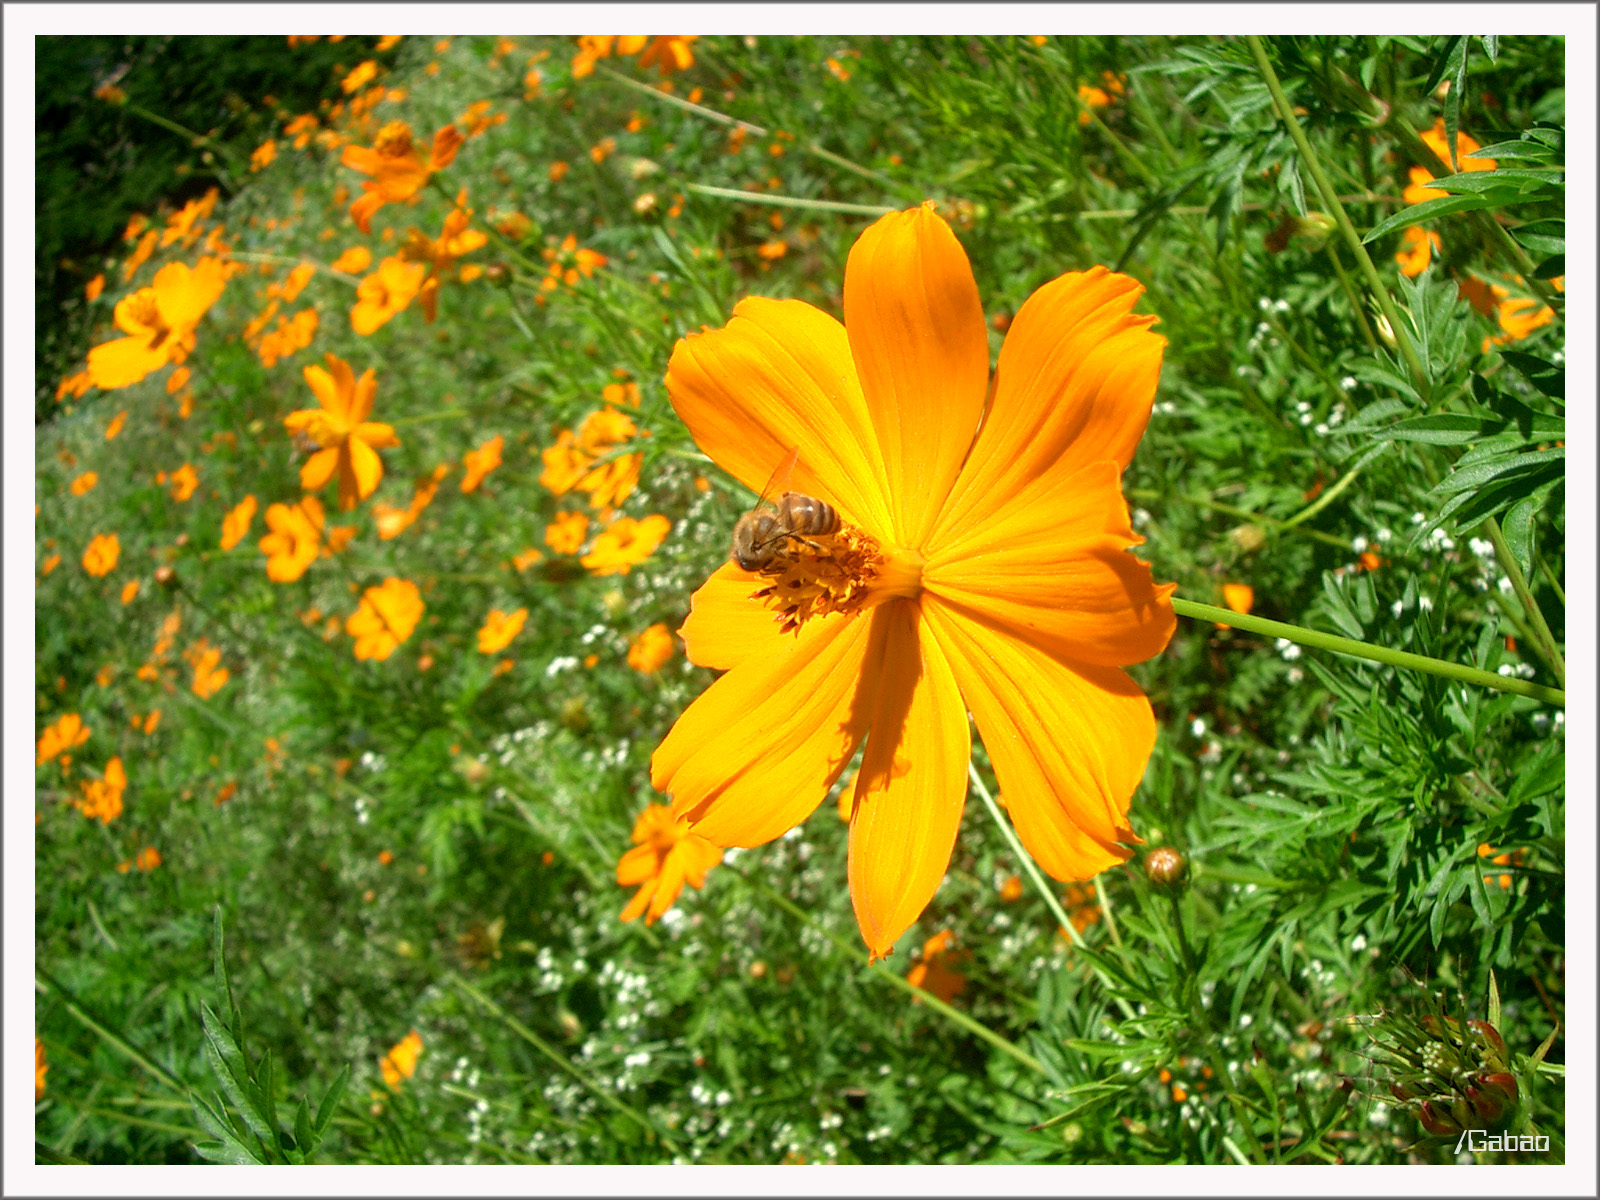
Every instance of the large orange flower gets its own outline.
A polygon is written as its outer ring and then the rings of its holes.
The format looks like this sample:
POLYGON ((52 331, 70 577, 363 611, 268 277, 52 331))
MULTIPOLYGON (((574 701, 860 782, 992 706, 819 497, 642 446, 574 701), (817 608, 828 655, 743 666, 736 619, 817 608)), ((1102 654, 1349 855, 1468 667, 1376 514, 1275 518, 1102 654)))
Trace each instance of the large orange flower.
POLYGON ((312 492, 324 487, 337 471, 340 508, 347 511, 372 494, 383 477, 383 466, 376 450, 400 445, 390 425, 367 421, 376 391, 375 373, 369 367, 358 380, 347 363, 330 353, 324 356, 329 369, 307 365, 302 374, 322 407, 291 413, 284 421, 290 434, 303 434, 321 447, 301 466, 301 487, 312 492))
POLYGON ((927 206, 882 218, 861 236, 847 260, 843 324, 799 300, 744 299, 726 327, 679 341, 665 377, 672 402, 702 450, 754 491, 794 452, 789 489, 833 505, 844 524, 836 534, 786 542, 762 576, 725 564, 697 593, 682 633, 691 661, 726 671, 682 716, 653 756, 652 780, 700 835, 721 846, 758 846, 809 817, 865 742, 850 803, 849 883, 858 923, 873 957, 885 957, 933 896, 947 869, 965 802, 972 712, 1025 847, 1057 880, 1084 879, 1128 859, 1136 839, 1126 815, 1155 740, 1151 705, 1121 668, 1160 653, 1176 627, 1169 594, 1127 550, 1137 544, 1119 483, 1148 422, 1165 342, 1148 329, 1155 319, 1131 314, 1142 286, 1102 268, 1062 276, 1038 290, 1015 316, 991 385, 985 317, 967 258, 947 224, 927 206))
POLYGON ((424 162, 409 125, 396 120, 380 129, 373 147, 346 146, 341 157, 342 164, 372 178, 363 184, 363 195, 351 205, 350 214, 362 233, 370 233, 370 217, 386 204, 403 202, 416 194, 432 173, 452 163, 463 138, 453 125, 443 126, 435 135, 428 160, 424 162))
POLYGON ((170 362, 182 362, 194 345, 194 332, 200 320, 220 296, 226 282, 225 268, 219 259, 203 258, 193 270, 183 263, 170 263, 157 273, 152 285, 124 297, 114 308, 114 323, 127 336, 92 348, 88 356, 88 375, 94 386, 108 390, 134 385, 170 362))

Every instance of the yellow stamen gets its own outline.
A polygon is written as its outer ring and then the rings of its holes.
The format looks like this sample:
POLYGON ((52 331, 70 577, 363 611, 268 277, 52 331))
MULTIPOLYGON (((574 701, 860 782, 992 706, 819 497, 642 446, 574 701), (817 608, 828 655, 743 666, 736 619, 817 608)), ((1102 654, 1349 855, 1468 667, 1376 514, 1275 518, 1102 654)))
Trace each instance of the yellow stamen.
POLYGON ((846 524, 833 534, 788 538, 784 548, 760 574, 768 583, 751 595, 775 610, 782 632, 794 631, 811 618, 837 612, 861 612, 895 596, 913 597, 920 593, 923 559, 917 553, 880 545, 875 538, 846 524))

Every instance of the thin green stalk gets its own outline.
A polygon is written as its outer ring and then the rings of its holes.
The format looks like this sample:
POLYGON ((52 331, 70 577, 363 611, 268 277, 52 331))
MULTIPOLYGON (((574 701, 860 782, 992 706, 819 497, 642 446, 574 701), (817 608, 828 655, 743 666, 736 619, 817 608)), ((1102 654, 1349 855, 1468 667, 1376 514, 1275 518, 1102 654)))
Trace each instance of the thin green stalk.
POLYGON ((1505 540, 1498 521, 1492 517, 1483 522, 1489 541, 1493 544, 1497 559, 1508 577, 1547 660, 1563 688, 1565 684, 1565 665, 1554 636, 1529 588, 1520 566, 1505 540))
POLYGON ((1095 876, 1094 883, 1098 904, 1106 921, 1108 934, 1113 944, 1120 950, 1123 946, 1119 931, 1115 920, 1109 896, 1103 884, 1103 874, 1095 876))
POLYGON ((70 1014, 113 1048, 139 1066, 160 1083, 187 1097, 189 1090, 182 1080, 155 1062, 121 1036, 108 1029, 92 1017, 79 1005, 74 996, 42 968, 36 968, 35 990, 53 991, 70 1014))
POLYGON ((1418 392, 1426 400, 1429 393, 1428 376, 1381 276, 1351 222, 1316 153, 1295 116, 1259 37, 1247 33, 1245 40, 1273 99, 1279 117, 1288 130, 1318 190, 1324 207, 1331 212, 1354 256, 1383 315, 1389 324, 1418 392))
POLYGON ((1309 505, 1298 513, 1284 520, 1283 524, 1284 528, 1293 528, 1314 516, 1330 505, 1355 479, 1361 472, 1363 466, 1357 465, 1338 480, 1309 505))
MULTIPOLYGON (((1041 1075, 1048 1076, 1048 1071, 1038 1060, 1004 1037, 944 1002, 929 992, 912 984, 880 963, 871 963, 867 969, 874 975, 914 997, 932 1010, 1041 1075)), ((731 871, 766 898, 802 922, 818 930, 843 954, 849 956, 859 951, 813 918, 808 912, 792 901, 736 867, 729 867, 731 871)))
POLYGON ((535 1033, 462 977, 453 973, 447 978, 466 995, 499 1019, 509 1028, 557 1066, 571 1075, 603 1102, 631 1120, 675 1154, 679 1152, 679 1146, 667 1132, 659 1128, 646 1116, 620 1099, 589 1076, 535 1033))
POLYGON ((821 200, 753 192, 688 182, 684 184, 685 190, 707 196, 777 206, 875 216, 881 216, 900 211, 892 207, 821 200))
POLYGON ((1540 558, 1539 565, 1547 581, 1553 590, 1559 602, 1565 607, 1566 603, 1566 598, 1564 589, 1548 562, 1540 558))
POLYGON ((1280 637, 1295 643, 1397 667, 1418 670, 1466 683, 1530 697, 1561 707, 1565 706, 1565 692, 1520 679, 1508 678, 1467 666, 1311 630, 1291 624, 1235 613, 1228 609, 1175 597, 1172 601, 1174 611, 1180 616, 1223 624, 1266 636, 1280 637))
MULTIPOLYGON (((172 120, 133 102, 125 102, 122 106, 125 110, 170 131, 188 139, 192 147, 211 149, 237 169, 242 160, 231 147, 206 135, 196 133, 172 120)), ((217 164, 219 178, 231 192, 237 192, 238 186, 221 162, 217 164)))
MULTIPOLYGON (((1036 863, 1028 853, 981 778, 974 764, 969 761, 969 780, 1036 889, 1042 897, 1051 913, 1077 949, 1092 954, 1061 905, 1036 863)), ((1131 1005, 1118 993, 1111 989, 1109 981, 1096 963, 1090 963, 1127 1020, 1135 1015, 1131 1005)))
POLYGON ((1186 502, 1256 523, 1268 525, 1280 530, 1288 529, 1300 536, 1305 536, 1353 553, 1355 548, 1350 541, 1321 531, 1299 526, 1288 526, 1283 519, 1241 508, 1200 496, 1170 496, 1155 489, 1127 489, 1128 498, 1149 501, 1186 502))
POLYGON ((764 128, 730 116, 671 94, 634 79, 603 64, 597 64, 595 70, 628 87, 660 101, 726 126, 742 129, 758 137, 766 137, 769 131, 764 128))
POLYGON ((1364 339, 1371 353, 1376 357, 1379 353, 1379 344, 1368 320, 1358 294, 1344 269, 1333 244, 1329 242, 1325 247, 1325 251, 1357 322, 1364 339))

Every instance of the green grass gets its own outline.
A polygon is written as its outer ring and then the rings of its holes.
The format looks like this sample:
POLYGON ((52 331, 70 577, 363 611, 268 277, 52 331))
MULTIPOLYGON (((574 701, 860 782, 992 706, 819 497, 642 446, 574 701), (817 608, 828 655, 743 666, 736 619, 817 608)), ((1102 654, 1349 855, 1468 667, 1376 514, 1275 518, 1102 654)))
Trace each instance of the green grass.
MULTIPOLYGON (((873 213, 938 200, 970 256, 998 351, 1008 319, 1043 282, 1099 262, 1137 278, 1167 346, 1154 418, 1123 483, 1154 574, 1192 602, 1219 604, 1223 582, 1251 584, 1257 617, 1563 689, 1565 520, 1562 487, 1563 314, 1514 343, 1457 294, 1469 275, 1543 301, 1532 266, 1561 253, 1562 55, 1553 38, 1454 39, 1270 38, 1262 47, 1358 237, 1398 210, 1421 132, 1447 113, 1432 75, 1453 80, 1459 127, 1527 177, 1476 178, 1485 207, 1432 220, 1443 247, 1417 282, 1400 278, 1395 231, 1366 246, 1404 340, 1386 346, 1358 256, 1338 230, 1306 225, 1280 250, 1270 237, 1289 217, 1330 210, 1244 38, 702 38, 668 98, 626 57, 571 80, 572 38, 402 40, 381 81, 406 95, 373 110, 426 138, 482 100, 494 119, 410 205, 382 208, 363 237, 346 214, 363 178, 318 144, 279 151, 213 214, 245 265, 198 329, 190 417, 156 375, 132 388, 52 405, 36 436, 36 729, 76 712, 93 732, 70 766, 36 772, 36 1025, 50 1068, 35 1120, 41 1159, 190 1163, 216 1138, 195 1102, 244 1115, 253 1084, 230 1094, 208 1053, 201 1003, 229 1023, 211 941, 219 911, 243 1051, 285 1130, 350 1066, 317 1162, 1450 1163, 1454 1146, 1391 1101, 1384 1034, 1435 996, 1472 1019, 1493 1016, 1521 1087, 1520 1122, 1562 1139, 1564 1037, 1531 1059, 1564 1016, 1564 728, 1558 705, 1185 618, 1166 653, 1134 670, 1161 727, 1131 818, 1146 844, 1185 853, 1189 880, 1164 892, 1133 861, 1084 889, 1000 895, 1025 866, 974 790, 946 883, 887 963, 868 967, 844 882, 847 830, 831 798, 791 836, 732 855, 658 925, 623 924, 615 868, 650 790, 650 753, 714 674, 676 657, 652 676, 627 666, 628 643, 654 622, 677 628, 753 497, 702 456, 669 406, 662 378, 674 343, 752 294, 803 299, 839 316, 845 257, 873 213), (223 515, 248 493, 265 509, 302 494, 284 416, 315 403, 300 371, 328 351, 377 374, 374 416, 400 435, 375 498, 328 521, 358 529, 348 549, 285 585, 265 577, 261 513, 235 550, 217 548, 223 515), (321 269, 284 313, 317 309, 313 344, 267 369, 240 335, 293 265, 368 245, 377 264, 415 225, 433 238, 464 187, 477 229, 528 219, 464 259, 489 273, 442 288, 434 325, 413 305, 366 339, 350 331, 353 281, 321 269), (584 500, 540 487, 541 451, 595 410, 620 371, 639 387, 640 484, 620 511, 673 522, 661 549, 627 574, 599 578, 545 546, 546 525, 584 500), (361 590, 393 576, 418 583, 426 609, 415 632, 386 662, 358 662, 341 627, 361 590), (948 928, 963 952, 964 993, 915 1005, 902 981, 926 938, 948 928), (442 463, 455 464, 415 526, 384 542, 372 515, 442 463), (609 260, 591 279, 544 293, 544 251, 570 234, 609 260), (130 780, 121 817, 101 826, 69 803, 118 754, 130 780), (479 655, 475 634, 489 611, 523 608, 527 627, 502 655, 479 655), (201 638, 221 648, 229 682, 201 700, 182 657, 201 638), (425 1047, 413 1077, 386 1089, 378 1062, 413 1028, 425 1047), (505 464, 461 494, 461 455, 500 434, 505 464), (91 536, 116 532, 122 557, 103 580, 78 565, 91 536), (182 622, 155 681, 137 679, 172 612, 182 622), (185 503, 154 479, 187 463, 201 483, 185 503), (1078 97, 1111 71, 1126 93, 1091 111, 1078 97), (525 100, 523 77, 536 54, 543 86, 525 100), (117 870, 152 845, 159 868, 117 870), (1058 933, 1062 898, 1084 945, 1058 933), (507 561, 531 547, 545 560, 518 572, 507 561), (1519 859, 1487 866, 1480 843, 1519 859)), ((124 286, 117 260, 79 356, 110 337, 115 299, 200 250, 169 246, 124 286)))

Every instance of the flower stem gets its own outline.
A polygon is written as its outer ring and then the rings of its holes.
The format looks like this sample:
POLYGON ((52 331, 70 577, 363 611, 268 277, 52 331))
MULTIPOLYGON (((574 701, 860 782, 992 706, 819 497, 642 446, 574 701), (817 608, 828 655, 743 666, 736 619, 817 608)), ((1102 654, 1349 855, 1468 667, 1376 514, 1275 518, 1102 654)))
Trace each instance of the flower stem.
POLYGON ((1230 626, 1266 636, 1279 637, 1295 643, 1392 666, 1418 670, 1463 682, 1530 697, 1561 707, 1565 706, 1565 690, 1554 689, 1524 680, 1504 677, 1471 667, 1312 630, 1286 623, 1235 613, 1228 609, 1175 597, 1171 602, 1177 615, 1230 626))
POLYGON ((1359 465, 1349 471, 1309 505, 1296 514, 1283 521, 1283 528, 1293 528, 1320 512, 1335 500, 1355 479, 1363 468, 1359 465))
POLYGON ((1324 249, 1344 293, 1371 354, 1376 357, 1379 353, 1379 345, 1360 301, 1359 296, 1344 269, 1333 244, 1329 243, 1324 249))
POLYGON ((762 193, 747 192, 742 190, 685 182, 685 190, 704 195, 760 204, 854 214, 880 216, 899 211, 893 207, 831 201, 762 193))
POLYGON ((1501 568, 1505 571, 1520 602, 1542 652, 1561 685, 1565 686, 1565 664, 1554 637, 1532 593, 1517 561, 1506 542, 1498 521, 1492 517, 1485 521, 1484 526, 1501 568))
POLYGON ((1129 488, 1126 493, 1129 498, 1141 500, 1163 500, 1176 499, 1256 523, 1267 525, 1279 530, 1291 529, 1296 533, 1354 553, 1354 546, 1349 540, 1318 530, 1291 525, 1284 519, 1230 505, 1200 496, 1183 496, 1171 497, 1156 489, 1143 489, 1129 488))
POLYGON ((1324 206, 1330 211, 1353 254, 1383 315, 1389 324, 1418 391, 1426 401, 1430 390, 1428 376, 1377 269, 1350 220, 1316 153, 1296 118, 1259 37, 1247 33, 1245 40, 1272 97, 1279 117, 1287 128, 1317 188, 1324 206))

